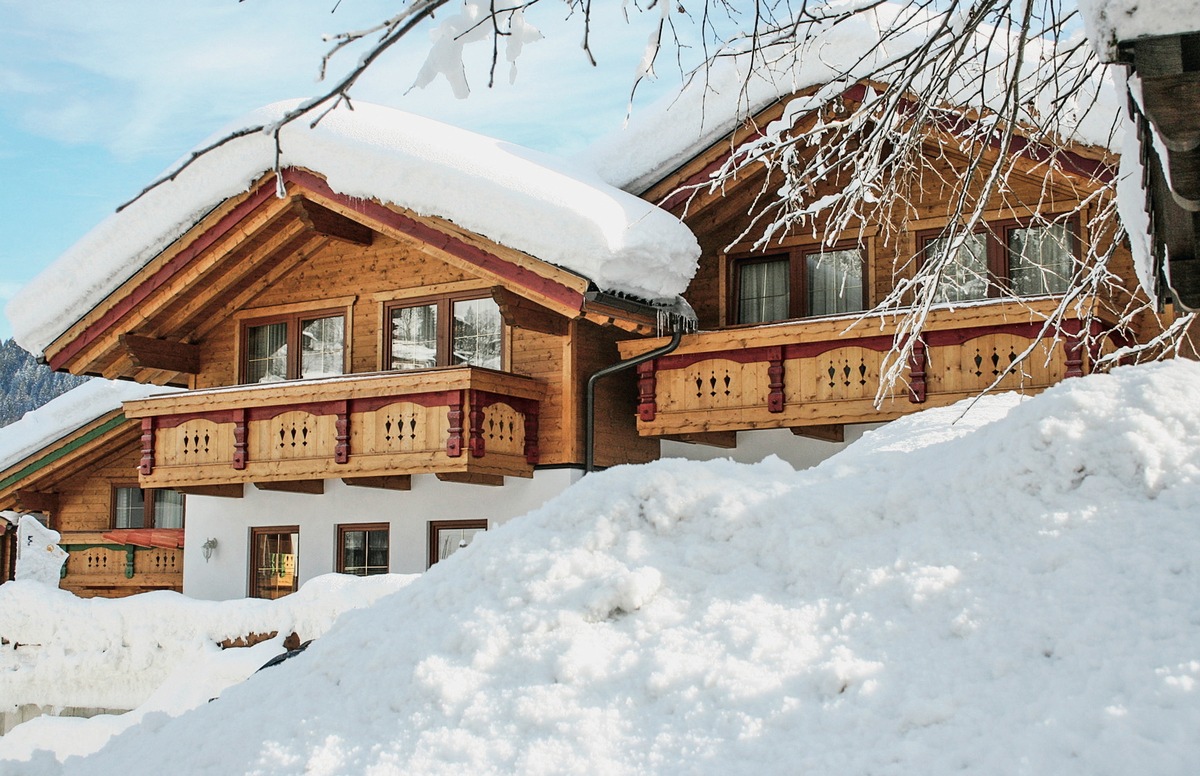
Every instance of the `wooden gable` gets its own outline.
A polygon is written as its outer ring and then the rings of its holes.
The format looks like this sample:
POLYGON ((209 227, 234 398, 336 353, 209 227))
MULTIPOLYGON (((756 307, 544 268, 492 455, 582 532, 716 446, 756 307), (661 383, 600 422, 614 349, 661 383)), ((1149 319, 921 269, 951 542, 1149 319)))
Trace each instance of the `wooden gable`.
POLYGON ((472 234, 445 220, 332 192, 321 177, 303 169, 289 169, 282 173, 288 196, 276 197, 274 177, 268 175, 244 195, 224 202, 48 346, 45 357, 54 369, 164 384, 195 385, 195 374, 207 368, 199 345, 237 311, 256 305, 286 278, 305 274, 304 268, 354 248, 356 256, 366 257, 371 270, 394 277, 395 271, 422 271, 418 264, 424 259, 449 268, 450 283, 472 283, 510 291, 509 299, 525 299, 529 309, 568 320, 589 316, 599 321, 619 321, 632 331, 645 324, 637 316, 612 312, 586 299, 590 284, 586 278, 472 234), (394 266, 397 256, 403 256, 406 264, 394 266))

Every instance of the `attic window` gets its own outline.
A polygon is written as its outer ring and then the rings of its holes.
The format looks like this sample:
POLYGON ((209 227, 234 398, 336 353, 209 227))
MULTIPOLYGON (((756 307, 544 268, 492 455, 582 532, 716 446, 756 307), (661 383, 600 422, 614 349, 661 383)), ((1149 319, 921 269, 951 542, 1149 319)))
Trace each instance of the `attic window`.
POLYGON ((324 377, 343 374, 345 370, 345 315, 339 311, 307 312, 245 322, 243 332, 244 347, 242 381, 248 384, 274 382, 287 379, 324 377))
POLYGON ((386 319, 390 325, 385 364, 391 369, 414 369, 452 366, 464 364, 495 369, 502 369, 503 324, 498 305, 489 297, 460 297, 446 296, 391 304, 386 309, 386 319))
MULTIPOLYGON (((1008 292, 1022 297, 1063 293, 1067 289, 1075 266, 1076 242, 1073 228, 1068 224, 1033 225, 1016 221, 989 223, 984 229, 967 236, 955 256, 946 266, 938 285, 936 302, 954 302, 997 297, 1008 292)), ((948 239, 926 234, 924 241, 925 257, 935 256, 949 248, 948 239)))
POLYGON ((733 264, 733 311, 732 320, 739 324, 761 323, 812 316, 831 315, 862 310, 864 305, 865 265, 861 249, 851 243, 827 248, 812 246, 796 248, 777 255, 737 259, 733 264))

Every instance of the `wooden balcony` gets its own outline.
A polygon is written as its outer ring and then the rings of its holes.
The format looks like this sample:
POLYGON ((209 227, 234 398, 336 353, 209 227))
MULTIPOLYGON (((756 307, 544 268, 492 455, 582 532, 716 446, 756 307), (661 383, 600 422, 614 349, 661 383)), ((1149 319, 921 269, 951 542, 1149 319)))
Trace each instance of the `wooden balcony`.
MULTIPOLYGON (((876 315, 805 320, 698 333, 686 336, 676 352, 639 365, 638 428, 643 436, 680 437, 751 429, 792 428, 803 434, 805 428, 890 420, 926 407, 945 405, 987 390, 1037 392, 1068 377, 1087 373, 1097 354, 1085 352, 1082 317, 1068 319, 1061 336, 1044 338, 1018 366, 1016 360, 1037 338, 1058 300, 1041 299, 1018 303, 985 302, 932 311, 900 381, 884 392, 876 408, 884 357, 894 347, 895 316, 876 315)), ((621 343, 624 359, 666 343, 663 339, 621 343)), ((1090 321, 1092 341, 1112 324, 1090 321)))
POLYGON ((531 378, 474 367, 382 373, 193 391, 125 403, 125 415, 142 419, 142 456, 138 472, 142 486, 197 490, 241 483, 279 483, 341 478, 356 484, 383 483, 383 478, 422 473, 487 482, 503 476, 530 477, 538 457, 538 411, 546 386, 531 378))
POLYGON ((64 534, 61 545, 70 555, 63 569, 60 586, 81 595, 125 595, 151 590, 164 589, 180 591, 182 587, 183 549, 170 547, 149 547, 115 543, 102 532, 73 532, 64 534))

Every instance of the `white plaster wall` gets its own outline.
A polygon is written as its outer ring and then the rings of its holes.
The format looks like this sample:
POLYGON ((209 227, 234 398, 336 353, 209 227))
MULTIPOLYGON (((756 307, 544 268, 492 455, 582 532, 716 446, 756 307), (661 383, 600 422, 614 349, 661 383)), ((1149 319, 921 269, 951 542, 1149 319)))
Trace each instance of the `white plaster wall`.
POLYGON ((881 427, 882 423, 845 425, 844 442, 836 443, 797 436, 787 429, 775 429, 737 432, 737 448, 729 449, 671 441, 662 441, 660 450, 662 458, 682 458, 690 460, 709 460, 726 458, 743 463, 756 463, 773 454, 790 464, 798 470, 812 467, 838 452, 870 430, 881 427))
POLYGON ((411 491, 397 491, 347 486, 339 480, 325 480, 325 494, 317 495, 262 491, 248 484, 241 499, 187 496, 183 593, 193 598, 219 600, 246 597, 248 590, 249 540, 251 527, 299 525, 298 573, 301 584, 314 577, 334 571, 336 533, 338 524, 389 522, 391 572, 410 573, 425 571, 427 555, 427 522, 434 520, 486 518, 495 526, 538 507, 579 479, 583 472, 577 469, 536 470, 533 479, 506 478, 503 488, 442 482, 431 475, 413 475, 411 491), (217 538, 218 546, 207 563, 200 548, 208 538, 217 538))

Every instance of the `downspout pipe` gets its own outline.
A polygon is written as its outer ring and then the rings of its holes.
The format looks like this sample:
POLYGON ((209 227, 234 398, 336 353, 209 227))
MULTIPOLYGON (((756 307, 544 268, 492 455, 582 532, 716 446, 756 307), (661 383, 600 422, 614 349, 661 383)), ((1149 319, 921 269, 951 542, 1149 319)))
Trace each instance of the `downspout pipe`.
POLYGON ((669 354, 679 346, 683 335, 683 327, 676 325, 670 342, 663 346, 634 357, 616 363, 601 369, 590 376, 586 390, 585 456, 585 475, 595 471, 595 453, 594 449, 595 433, 595 388, 599 380, 610 375, 632 368, 646 361, 669 354))

